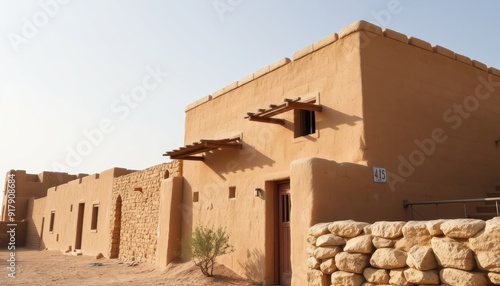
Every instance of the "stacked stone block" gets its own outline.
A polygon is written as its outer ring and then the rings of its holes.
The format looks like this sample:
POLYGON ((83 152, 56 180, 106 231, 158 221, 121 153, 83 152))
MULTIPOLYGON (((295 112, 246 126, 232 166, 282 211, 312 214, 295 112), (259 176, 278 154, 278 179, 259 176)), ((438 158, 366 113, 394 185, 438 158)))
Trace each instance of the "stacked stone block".
POLYGON ((308 286, 352 286, 397 285, 405 286, 420 285, 481 286, 500 285, 500 217, 486 221, 471 219, 395 222, 382 221, 371 224, 349 220, 316 224, 309 229, 307 239, 308 244, 307 252, 310 256, 307 260, 308 274, 308 286))
MULTIPOLYGON (((113 183, 113 199, 110 222, 110 237, 114 237, 112 233, 118 231, 116 227, 119 227, 120 238, 111 240, 111 244, 116 243, 120 243, 118 248, 111 245, 110 249, 119 249, 118 259, 124 261, 133 261, 155 263, 156 255, 157 237, 158 223, 159 219, 160 191, 161 182, 168 173, 168 177, 182 176, 182 162, 178 161, 174 161, 169 163, 155 166, 146 169, 116 178, 113 183), (115 211, 117 206, 117 197, 121 196, 121 213, 115 211)), ((113 252, 113 256, 117 255, 113 252)))

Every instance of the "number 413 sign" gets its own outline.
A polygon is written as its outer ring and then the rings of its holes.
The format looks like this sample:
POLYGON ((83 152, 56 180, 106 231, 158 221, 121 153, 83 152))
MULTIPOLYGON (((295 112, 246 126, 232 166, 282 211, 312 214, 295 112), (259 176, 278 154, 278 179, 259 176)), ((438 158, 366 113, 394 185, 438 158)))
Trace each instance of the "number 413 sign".
POLYGON ((387 181, 387 176, 386 169, 381 167, 373 167, 373 176, 374 182, 379 183, 386 183, 387 181))

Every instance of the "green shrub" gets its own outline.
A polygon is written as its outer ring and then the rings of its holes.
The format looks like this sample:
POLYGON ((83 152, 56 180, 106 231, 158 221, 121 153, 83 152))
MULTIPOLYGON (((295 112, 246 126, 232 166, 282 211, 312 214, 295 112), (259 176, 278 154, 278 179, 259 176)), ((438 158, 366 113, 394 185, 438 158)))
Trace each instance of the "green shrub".
POLYGON ((220 227, 215 230, 211 228, 203 226, 198 226, 193 232, 190 238, 184 240, 183 245, 188 255, 193 261, 201 270, 204 275, 209 276, 213 276, 213 269, 216 257, 235 251, 234 250, 233 246, 228 243, 229 239, 229 236, 226 232, 225 228, 220 227))

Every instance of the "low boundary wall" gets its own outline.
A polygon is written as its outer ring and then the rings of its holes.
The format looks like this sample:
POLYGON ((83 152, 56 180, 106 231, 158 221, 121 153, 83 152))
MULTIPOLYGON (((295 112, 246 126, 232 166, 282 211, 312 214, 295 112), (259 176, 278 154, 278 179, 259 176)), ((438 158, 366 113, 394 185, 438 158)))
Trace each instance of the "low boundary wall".
POLYGON ((309 229, 307 239, 308 244, 307 251, 309 257, 306 262, 308 267, 308 285, 312 286, 361 285, 365 286, 376 285, 466 285, 475 286, 500 285, 500 216, 487 221, 472 219, 463 219, 403 222, 399 221, 390 222, 382 221, 371 224, 349 220, 315 224, 309 229))

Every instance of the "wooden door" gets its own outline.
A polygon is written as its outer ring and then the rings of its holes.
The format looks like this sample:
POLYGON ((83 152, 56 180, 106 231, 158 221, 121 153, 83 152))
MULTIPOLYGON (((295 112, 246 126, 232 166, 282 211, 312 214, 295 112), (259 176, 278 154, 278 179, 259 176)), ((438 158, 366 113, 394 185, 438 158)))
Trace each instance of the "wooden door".
POLYGON ((287 183, 278 184, 278 205, 279 203, 278 212, 278 221, 279 243, 279 269, 280 284, 286 286, 291 285, 291 278, 292 274, 291 263, 291 240, 290 236, 291 206, 290 185, 288 181, 287 183))
POLYGON ((85 203, 80 203, 78 209, 77 225, 76 234, 75 246, 75 250, 80 249, 81 249, 82 242, 83 226, 85 203))

